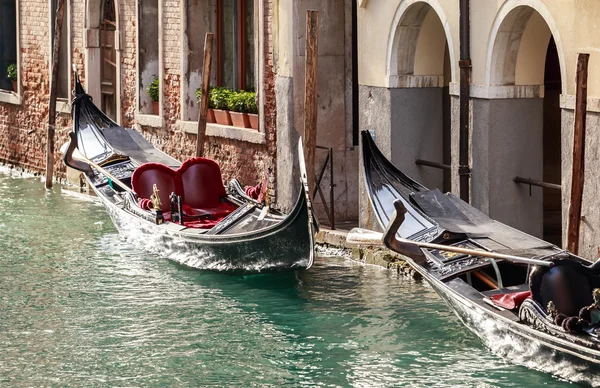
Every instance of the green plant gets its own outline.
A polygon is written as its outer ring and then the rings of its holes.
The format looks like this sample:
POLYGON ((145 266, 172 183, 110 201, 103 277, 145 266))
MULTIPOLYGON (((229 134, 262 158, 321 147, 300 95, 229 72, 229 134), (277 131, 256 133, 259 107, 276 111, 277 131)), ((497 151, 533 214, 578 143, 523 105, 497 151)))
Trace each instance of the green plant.
POLYGON ((158 102, 159 100, 159 92, 160 94, 159 87, 159 81, 158 77, 155 76, 153 80, 149 85, 146 90, 149 96, 153 102, 158 102))
POLYGON ((7 67, 7 78, 12 81, 17 81, 18 76, 17 71, 17 67, 15 63, 11 64, 7 67))
POLYGON ((220 109, 224 110, 228 109, 228 100, 229 96, 234 92, 224 87, 215 87, 210 89, 209 96, 210 100, 209 101, 209 106, 211 106, 215 109, 220 109))
MULTIPOLYGON (((210 109, 214 109, 215 107, 215 105, 213 100, 211 97, 211 93, 214 88, 215 90, 215 87, 211 87, 209 90, 208 107, 210 109)), ((199 87, 196 91, 196 95, 198 103, 201 101, 202 93, 202 89, 200 88, 199 87)))
POLYGON ((242 113, 247 113, 247 110, 245 94, 246 92, 241 91, 237 92, 231 92, 227 99, 227 106, 230 111, 242 113))
POLYGON ((244 94, 244 98, 246 106, 246 111, 249 113, 254 114, 258 114, 258 108, 256 102, 256 96, 255 92, 247 91, 244 94))

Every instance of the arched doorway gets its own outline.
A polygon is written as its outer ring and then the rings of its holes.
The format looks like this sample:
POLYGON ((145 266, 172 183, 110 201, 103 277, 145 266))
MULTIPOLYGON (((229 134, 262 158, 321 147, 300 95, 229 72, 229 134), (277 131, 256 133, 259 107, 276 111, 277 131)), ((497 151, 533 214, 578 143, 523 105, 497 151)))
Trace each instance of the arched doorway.
POLYGON ((389 50, 387 80, 390 93, 390 153, 392 162, 409 175, 431 189, 438 188, 444 191, 450 191, 451 140, 451 101, 449 87, 452 80, 454 62, 452 45, 447 38, 449 34, 445 27, 445 17, 440 7, 435 2, 409 1, 403 3, 397 11, 390 40, 391 46, 389 50))
POLYGON ((561 185, 561 113, 559 101, 564 82, 562 49, 553 20, 541 2, 535 0, 526 5, 521 5, 522 1, 516 0, 506 2, 500 10, 492 29, 487 66, 487 92, 473 101, 473 191, 479 195, 473 202, 488 211, 490 216, 521 230, 561 246, 561 195, 559 189, 540 187, 527 181, 532 180, 561 185))
POLYGON ((85 79, 87 91, 101 109, 117 122, 121 122, 121 66, 119 15, 118 3, 114 0, 86 0, 85 54, 85 79))

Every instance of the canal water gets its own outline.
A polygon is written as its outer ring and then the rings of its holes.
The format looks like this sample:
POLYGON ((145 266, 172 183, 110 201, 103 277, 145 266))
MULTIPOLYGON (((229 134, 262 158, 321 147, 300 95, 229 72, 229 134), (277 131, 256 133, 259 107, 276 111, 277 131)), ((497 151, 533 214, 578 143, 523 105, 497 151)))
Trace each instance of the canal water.
POLYGON ((387 387, 392 386, 435 387, 556 387, 570 385, 543 373, 511 364, 489 353, 459 322, 427 285, 373 266, 362 266, 340 257, 319 257, 311 270, 285 275, 264 275, 242 278, 188 269, 162 258, 149 255, 120 239, 101 205, 55 189, 46 192, 40 179, 15 176, 0 169, 0 387, 151 386, 268 386, 387 387))

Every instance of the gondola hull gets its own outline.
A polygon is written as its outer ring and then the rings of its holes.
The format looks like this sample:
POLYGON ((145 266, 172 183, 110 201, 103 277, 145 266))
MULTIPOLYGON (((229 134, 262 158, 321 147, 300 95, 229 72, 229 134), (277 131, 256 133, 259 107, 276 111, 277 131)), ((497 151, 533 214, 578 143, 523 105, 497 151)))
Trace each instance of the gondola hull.
POLYGON ((289 215, 271 227, 236 235, 214 236, 205 236, 187 232, 185 228, 173 223, 166 223, 161 225, 142 219, 107 200, 97 191, 111 219, 121 235, 134 244, 156 254, 193 268, 244 275, 249 274, 290 271, 309 268, 312 264, 314 248, 312 231, 307 227, 309 223, 307 206, 304 197, 300 196, 296 207, 289 215))
POLYGON ((522 290, 528 284, 525 279, 530 273, 530 267, 513 265, 522 271, 523 280, 515 281, 518 277, 505 268, 513 268, 503 260, 493 260, 473 254, 468 255, 448 252, 442 249, 418 248, 429 245, 442 245, 462 248, 473 246, 477 249, 492 252, 501 247, 504 253, 540 258, 547 261, 557 257, 587 265, 590 263, 559 248, 494 221, 450 194, 446 195, 427 189, 398 170, 381 154, 367 131, 362 133, 365 180, 370 202, 380 226, 386 230, 382 240, 388 248, 405 255, 407 261, 432 287, 459 319, 466 326, 494 353, 516 363, 585 385, 600 386, 600 342, 597 337, 568 332, 547 322, 546 312, 530 299, 517 310, 504 309, 494 304, 489 297, 498 291, 522 290), (486 271, 499 279, 496 291, 480 286, 476 287, 472 275, 486 271), (502 285, 502 276, 515 284, 502 285))
POLYGON ((308 194, 306 171, 303 161, 302 143, 298 144, 302 188, 294 208, 289 214, 282 214, 246 195, 237 181, 232 181, 227 188, 223 188, 219 167, 212 161, 202 158, 196 158, 184 164, 157 149, 135 130, 121 127, 107 117, 95 106, 77 79, 72 111, 74 127, 70 143, 65 151, 64 160, 67 166, 84 172, 88 187, 92 189, 103 204, 119 233, 128 240, 146 250, 190 267, 241 275, 299 270, 311 268, 314 258, 314 240, 315 226, 308 194), (149 208, 142 203, 151 199, 139 197, 134 188, 136 178, 143 190, 154 185, 154 199, 158 198, 159 186, 170 202, 165 207, 159 200, 149 208), (140 178, 142 171, 150 171, 145 181, 140 178), (188 206, 187 202, 207 205, 188 206), (183 175, 190 168, 192 175, 183 175), (187 188, 184 194, 184 179, 187 188), (209 203, 205 198, 212 198, 209 203))

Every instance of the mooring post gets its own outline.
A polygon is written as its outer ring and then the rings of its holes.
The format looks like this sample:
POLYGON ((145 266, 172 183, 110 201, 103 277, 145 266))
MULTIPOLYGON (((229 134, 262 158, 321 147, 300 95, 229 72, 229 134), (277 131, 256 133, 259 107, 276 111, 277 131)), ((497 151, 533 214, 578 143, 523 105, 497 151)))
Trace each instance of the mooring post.
POLYGON ((581 217, 582 200, 584 184, 585 156, 585 137, 586 123, 587 101, 587 86, 589 54, 580 53, 578 56, 576 82, 576 96, 573 150, 572 177, 571 194, 569 212, 567 239, 567 249, 574 254, 578 254, 581 217))
POLYGON ((318 48, 318 11, 312 10, 307 10, 307 23, 305 51, 305 105, 304 109, 305 113, 304 132, 304 153, 308 176, 307 177, 309 193, 313 193, 315 188, 315 163, 317 128, 317 70, 318 48))
POLYGON ((198 157, 202 157, 204 152, 204 142, 206 134, 207 117, 209 97, 211 70, 212 58, 213 38, 214 34, 209 32, 205 34, 204 56, 201 91, 201 98, 198 106, 199 108, 197 134, 196 155, 198 157))
POLYGON ((471 170, 469 164, 469 155, 470 133, 469 129, 470 119, 470 90, 471 76, 470 41, 470 4, 469 0, 460 0, 460 59, 459 64, 460 70, 459 123, 460 127, 459 154, 459 165, 458 170, 459 176, 460 198, 464 201, 468 203, 470 199, 470 180, 471 170))
POLYGON ((50 81, 50 94, 49 98, 47 143, 46 166, 46 176, 45 187, 48 189, 52 188, 53 182, 54 154, 55 142, 54 143, 56 116, 56 97, 58 85, 59 65, 59 58, 61 34, 64 11, 64 0, 57 0, 55 23, 53 41, 52 64, 52 71, 50 81))

